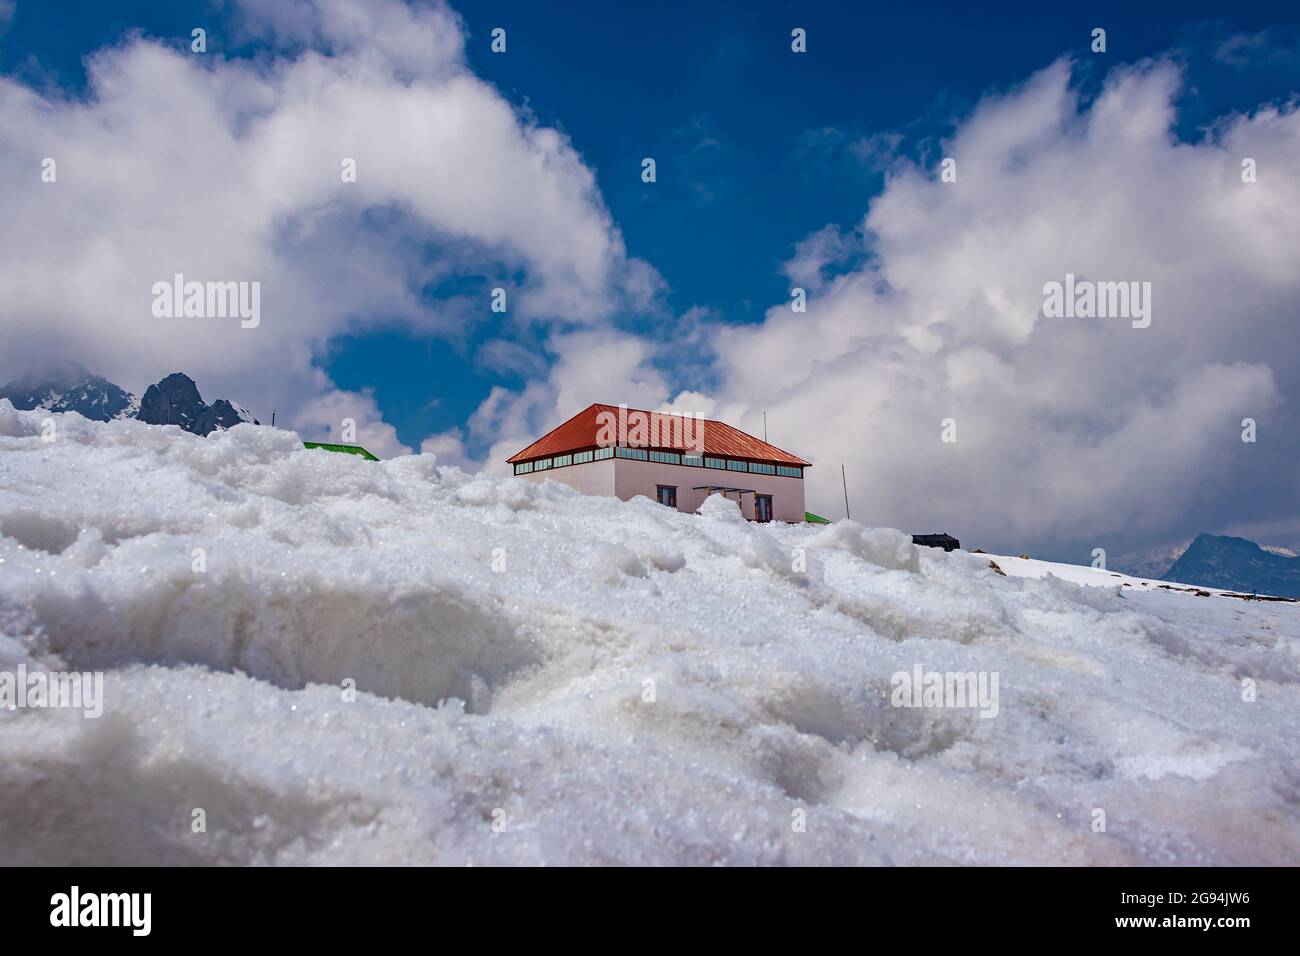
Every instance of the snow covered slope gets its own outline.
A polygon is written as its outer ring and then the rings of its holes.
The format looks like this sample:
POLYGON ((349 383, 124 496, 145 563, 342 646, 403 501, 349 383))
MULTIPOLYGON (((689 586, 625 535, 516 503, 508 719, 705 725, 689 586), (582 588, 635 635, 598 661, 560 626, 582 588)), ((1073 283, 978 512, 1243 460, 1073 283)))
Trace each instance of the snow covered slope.
MULTIPOLYGON (((1250 596, 1250 592, 1233 591, 1221 588, 1205 587, 1160 579, 1144 578, 1109 570, 1077 565, 1048 562, 1035 559, 995 555, 987 555, 1006 574, 1016 577, 1041 578, 1053 576, 1072 583, 1086 586, 1131 588, 1143 591, 1151 589, 1182 592, 1204 596, 1228 596, 1240 599, 1250 596)), ((1262 600, 1279 600, 1266 595, 1262 600)))
POLYGON ((987 556, 915 548, 904 535, 845 522, 825 527, 752 526, 718 498, 692 516, 653 503, 584 497, 562 485, 471 477, 422 455, 378 463, 305 449, 293 433, 243 424, 205 439, 168 427, 58 415, 56 441, 42 441, 42 417, 0 406, 0 668, 106 669, 105 713, 98 720, 66 708, 0 711, 0 863, 949 863, 1300 863, 1300 607, 1247 601, 995 574, 987 556), (915 669, 997 674, 1000 699, 995 718, 971 709, 891 706, 891 676, 915 669), (1242 678, 1256 681, 1257 700, 1243 701, 1242 678), (207 832, 192 832, 200 808, 207 832))

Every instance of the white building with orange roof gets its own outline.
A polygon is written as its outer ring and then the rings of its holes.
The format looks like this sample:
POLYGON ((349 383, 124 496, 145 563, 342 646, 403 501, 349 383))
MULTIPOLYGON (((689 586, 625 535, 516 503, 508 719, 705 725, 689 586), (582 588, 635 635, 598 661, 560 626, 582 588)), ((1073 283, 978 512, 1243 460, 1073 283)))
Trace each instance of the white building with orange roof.
POLYGON ((710 494, 721 494, 738 502, 744 516, 752 521, 805 521, 804 469, 811 466, 807 461, 725 423, 687 415, 654 412, 594 403, 508 459, 516 475, 532 481, 557 480, 588 494, 613 496, 627 501, 640 494, 681 511, 694 512, 710 494))

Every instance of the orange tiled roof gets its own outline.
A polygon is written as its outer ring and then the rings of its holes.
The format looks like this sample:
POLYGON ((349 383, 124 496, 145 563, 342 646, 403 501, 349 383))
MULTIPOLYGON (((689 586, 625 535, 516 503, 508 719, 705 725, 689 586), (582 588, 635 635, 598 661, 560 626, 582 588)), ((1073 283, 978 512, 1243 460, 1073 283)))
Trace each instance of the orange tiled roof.
MULTIPOLYGON (((618 406, 593 404, 508 459, 512 463, 598 447, 597 436, 601 429, 600 412, 619 414, 618 406)), ((808 467, 811 463, 720 421, 702 420, 704 454, 808 467)), ((673 443, 673 439, 682 437, 683 429, 679 427, 662 427, 660 437, 664 444, 653 444, 648 447, 670 450, 687 450, 680 441, 673 443)), ((662 420, 682 417, 664 413, 655 413, 662 420)), ((627 413, 637 412, 649 416, 651 412, 628 408, 627 413)))

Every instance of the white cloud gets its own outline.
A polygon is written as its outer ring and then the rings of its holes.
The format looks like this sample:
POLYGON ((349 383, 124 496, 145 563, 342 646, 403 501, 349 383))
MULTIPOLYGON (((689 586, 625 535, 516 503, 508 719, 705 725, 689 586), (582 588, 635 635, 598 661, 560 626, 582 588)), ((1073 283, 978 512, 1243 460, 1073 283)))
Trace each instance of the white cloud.
POLYGON ((670 401, 660 403, 652 410, 665 413, 696 416, 708 419, 714 418, 715 400, 711 397, 703 393, 687 390, 679 393, 670 401))
POLYGON ((849 152, 853 156, 869 170, 878 172, 886 169, 898 159, 898 151, 903 138, 900 132, 877 132, 859 139, 848 145, 849 152))
POLYGON ((476 354, 476 362, 484 368, 502 374, 511 374, 534 378, 544 376, 546 372, 546 363, 544 357, 535 350, 517 342, 500 339, 494 339, 485 343, 476 354))
POLYGON ((284 44, 302 44, 367 59, 382 70, 396 69, 408 75, 427 78, 444 76, 463 63, 463 30, 457 14, 443 4, 412 5, 384 0, 361 4, 345 0, 237 0, 245 29, 256 37, 284 44))
POLYGON ((530 383, 519 393, 496 387, 471 417, 467 430, 470 445, 489 446, 485 457, 470 464, 490 474, 506 474, 505 459, 594 402, 625 403, 632 407, 657 408, 669 398, 669 385, 653 363, 660 348, 655 343, 626 332, 604 327, 553 336, 549 344, 551 364, 548 378, 530 383))
POLYGON ((394 427, 384 421, 370 390, 348 392, 331 388, 320 373, 318 385, 319 393, 294 410, 284 422, 307 440, 361 445, 377 457, 389 458, 410 453, 411 449, 399 442, 394 427))
POLYGON ((458 430, 454 429, 424 438, 419 451, 424 454, 435 454, 439 465, 453 465, 459 467, 465 467, 468 463, 467 457, 462 437, 458 430))
MULTIPOLYGON (((966 543, 1024 547, 1088 560, 1087 547, 1166 538, 1251 519, 1280 521, 1296 513, 1295 428, 1284 398, 1300 393, 1294 326, 1300 294, 1300 186, 1290 172, 1300 164, 1300 112, 1270 109, 1228 118, 1197 143, 1178 143, 1171 132, 1180 77, 1177 67, 1162 61, 1114 71, 1096 102, 1081 110, 1064 60, 1037 74, 1019 90, 985 100, 943 149, 957 160, 958 182, 941 183, 935 170, 897 165, 863 222, 874 257, 826 284, 802 315, 776 304, 759 327, 729 327, 720 336, 719 412, 752 424, 766 408, 775 440, 811 459, 809 508, 842 513, 838 465, 846 462, 855 517, 919 531, 952 530, 966 543), (1042 286, 1069 273, 1101 280, 1146 280, 1153 284, 1153 323, 1145 330, 1120 320, 1042 318, 1042 286), (1242 417, 1260 421, 1260 444, 1240 442, 1242 417), (1257 159, 1259 182, 1243 184, 1239 164, 1245 155, 1257 159), (957 420, 957 443, 941 443, 941 419, 957 420)), ((822 230, 800 246, 791 273, 815 279, 839 234, 822 230)))
POLYGON ((0 203, 7 221, 0 238, 0 294, 7 306, 0 342, 0 378, 51 356, 72 356, 136 390, 177 368, 252 409, 279 408, 287 420, 333 389, 311 366, 330 337, 383 322, 459 334, 463 322, 487 320, 487 297, 435 306, 420 298, 421 287, 452 275, 524 275, 523 285, 509 285, 511 322, 601 323, 614 309, 645 304, 660 285, 651 268, 630 259, 585 165, 561 133, 526 122, 492 87, 467 72, 459 19, 445 7, 384 2, 361 5, 325 0, 273 3, 245 2, 246 28, 295 45, 287 52, 254 63, 134 36, 91 57, 85 99, 52 99, 12 79, 0 78, 0 203), (180 272, 190 280, 260 280, 262 321, 257 330, 219 319, 156 320, 150 312, 152 284, 180 272), (41 182, 42 159, 57 162, 57 182, 41 182), (343 183, 343 158, 356 159, 357 182, 343 183))
POLYGON ((829 224, 796 243, 794 255, 784 264, 783 271, 792 283, 806 290, 819 288, 824 281, 826 271, 852 257, 864 249, 861 237, 841 229, 836 224, 829 224))
POLYGON ((1231 35, 1217 44, 1214 49, 1214 58, 1230 66, 1241 68, 1256 68, 1268 66, 1293 67, 1300 56, 1300 47, 1297 43, 1297 35, 1294 29, 1288 32, 1278 28, 1271 27, 1252 33, 1239 33, 1231 35))

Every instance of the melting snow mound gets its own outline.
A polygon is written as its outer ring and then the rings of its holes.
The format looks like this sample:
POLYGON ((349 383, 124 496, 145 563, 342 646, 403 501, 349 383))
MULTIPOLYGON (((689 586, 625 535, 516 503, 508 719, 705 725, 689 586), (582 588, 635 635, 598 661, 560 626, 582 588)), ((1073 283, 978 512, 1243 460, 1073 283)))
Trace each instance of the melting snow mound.
POLYGON ((16 410, 0 400, 0 672, 103 671, 103 715, 33 705, 0 710, 0 864, 1295 864, 1300 862, 1300 605, 999 575, 984 555, 916 548, 901 533, 843 522, 824 527, 749 524, 720 499, 691 516, 648 502, 586 497, 558 484, 468 476, 425 455, 378 463, 304 447, 293 433, 242 424, 206 439, 169 427, 16 410), (991 708, 899 688, 915 674, 970 675, 996 697, 991 708))

